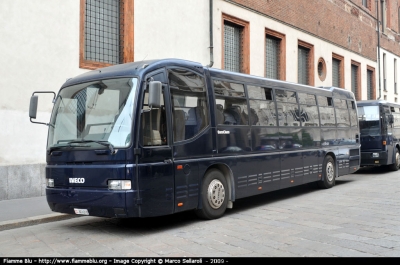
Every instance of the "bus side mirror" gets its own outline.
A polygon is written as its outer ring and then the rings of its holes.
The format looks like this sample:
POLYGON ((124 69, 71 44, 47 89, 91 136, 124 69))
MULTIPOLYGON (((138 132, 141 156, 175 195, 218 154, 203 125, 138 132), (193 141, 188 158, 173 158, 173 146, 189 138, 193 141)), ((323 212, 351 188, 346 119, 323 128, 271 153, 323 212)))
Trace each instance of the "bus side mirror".
POLYGON ((36 119, 37 111, 38 100, 38 96, 32 95, 34 96, 31 96, 30 100, 29 113, 29 117, 32 119, 36 119))
POLYGON ((150 108, 159 108, 161 105, 161 99, 162 83, 159 81, 151 81, 149 84, 149 99, 148 104, 150 108))
POLYGON ((38 96, 34 95, 37 93, 46 93, 53 94, 53 98, 52 102, 55 103, 55 101, 56 93, 52 91, 37 91, 33 93, 30 99, 29 113, 30 121, 33 123, 48 125, 54 126, 48 123, 38 122, 32 121, 32 119, 36 119, 37 114, 38 102, 38 96))

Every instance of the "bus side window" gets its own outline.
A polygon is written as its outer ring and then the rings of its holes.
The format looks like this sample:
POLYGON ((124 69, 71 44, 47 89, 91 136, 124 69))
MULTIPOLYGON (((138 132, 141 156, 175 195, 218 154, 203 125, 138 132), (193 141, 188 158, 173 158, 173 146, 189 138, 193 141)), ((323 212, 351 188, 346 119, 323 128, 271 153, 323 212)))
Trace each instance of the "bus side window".
POLYGON ((227 81, 217 80, 213 80, 213 84, 214 92, 216 96, 216 102, 215 100, 216 108, 216 120, 217 124, 234 125, 249 125, 249 117, 245 91, 244 85, 239 83, 235 83, 227 81))
POLYGON ((245 99, 239 99, 235 98, 227 97, 222 98, 217 96, 216 101, 216 116, 217 124, 234 125, 248 125, 249 117, 247 109, 247 103, 245 99))
POLYGON ((354 101, 348 101, 348 107, 350 114, 350 119, 351 127, 358 127, 359 123, 357 115, 357 109, 356 109, 354 101))
POLYGON ((276 120, 276 116, 275 103, 273 100, 273 92, 272 88, 263 87, 250 85, 247 85, 247 89, 248 93, 250 108, 250 124, 260 126, 277 126, 276 120))
POLYGON ((168 70, 168 76, 171 95, 173 122, 174 142, 190 139, 199 134, 209 123, 209 116, 207 96, 204 77, 198 74, 188 70, 180 68, 172 68, 168 70))

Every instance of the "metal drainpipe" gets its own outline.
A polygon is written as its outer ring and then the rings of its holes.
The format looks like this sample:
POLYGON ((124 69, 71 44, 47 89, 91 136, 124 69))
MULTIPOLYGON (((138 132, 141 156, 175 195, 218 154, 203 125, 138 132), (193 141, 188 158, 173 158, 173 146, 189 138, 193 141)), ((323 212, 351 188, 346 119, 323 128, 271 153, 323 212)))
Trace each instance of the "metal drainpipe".
POLYGON ((210 41, 210 64, 206 66, 211 68, 214 62, 213 55, 213 0, 209 0, 209 23, 210 41))
POLYGON ((377 54, 378 52, 378 74, 379 96, 377 99, 379 100, 381 97, 381 82, 380 65, 380 29, 379 12, 378 13, 379 5, 379 0, 376 0, 376 11, 377 29, 378 47, 377 54))

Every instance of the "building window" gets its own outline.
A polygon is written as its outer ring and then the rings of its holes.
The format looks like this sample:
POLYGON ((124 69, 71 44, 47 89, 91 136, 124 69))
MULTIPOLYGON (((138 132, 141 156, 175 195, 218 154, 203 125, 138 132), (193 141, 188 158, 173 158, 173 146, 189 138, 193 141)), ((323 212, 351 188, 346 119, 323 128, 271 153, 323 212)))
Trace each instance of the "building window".
POLYGON ((223 58, 222 63, 223 69, 230 71, 245 73, 249 74, 249 23, 233 17, 223 14, 223 58))
POLYGON ((394 59, 394 92, 395 94, 399 93, 397 91, 397 59, 394 59))
POLYGON ((370 1, 372 0, 362 0, 362 5, 367 8, 370 9, 371 9, 370 1))
POLYGON ((332 54, 332 86, 337 87, 344 88, 344 57, 336 54, 332 54))
POLYGON ((360 67, 360 64, 356 62, 352 61, 351 68, 351 89, 355 96, 356 100, 361 100, 360 83, 359 77, 360 77, 359 71, 360 67))
POLYGON ((398 32, 400 32, 400 8, 399 6, 398 13, 398 32))
POLYGON ((386 61, 386 53, 383 53, 383 87, 384 91, 387 91, 386 80, 387 80, 387 76, 386 61))
POLYGON ((265 77, 270 78, 276 79, 285 80, 285 69, 286 69, 285 65, 286 61, 285 56, 285 35, 279 33, 268 29, 266 29, 265 48, 265 77))
POLYGON ((375 80, 375 69, 371 67, 367 66, 367 98, 368 100, 372 100, 376 98, 375 80))
POLYGON ((101 67, 133 61, 133 0, 81 0, 80 39, 80 68, 93 69, 101 67))
POLYGON ((298 83, 303 84, 310 85, 314 85, 314 77, 313 73, 314 69, 313 62, 313 46, 307 43, 300 41, 299 40, 298 49, 298 83))
POLYGON ((386 27, 387 27, 387 9, 386 2, 385 0, 381 0, 381 18, 382 22, 381 20, 382 26, 382 32, 384 32, 386 27))

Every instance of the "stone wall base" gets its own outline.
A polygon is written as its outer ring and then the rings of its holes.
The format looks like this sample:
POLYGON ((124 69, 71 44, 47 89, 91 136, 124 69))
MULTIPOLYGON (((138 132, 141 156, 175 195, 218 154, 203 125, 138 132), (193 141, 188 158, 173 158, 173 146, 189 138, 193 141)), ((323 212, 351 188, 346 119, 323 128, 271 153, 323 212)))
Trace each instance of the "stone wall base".
POLYGON ((24 164, 22 165, 10 165, 0 166, 0 200, 4 200, 44 196, 46 184, 45 183, 45 164, 24 164))

